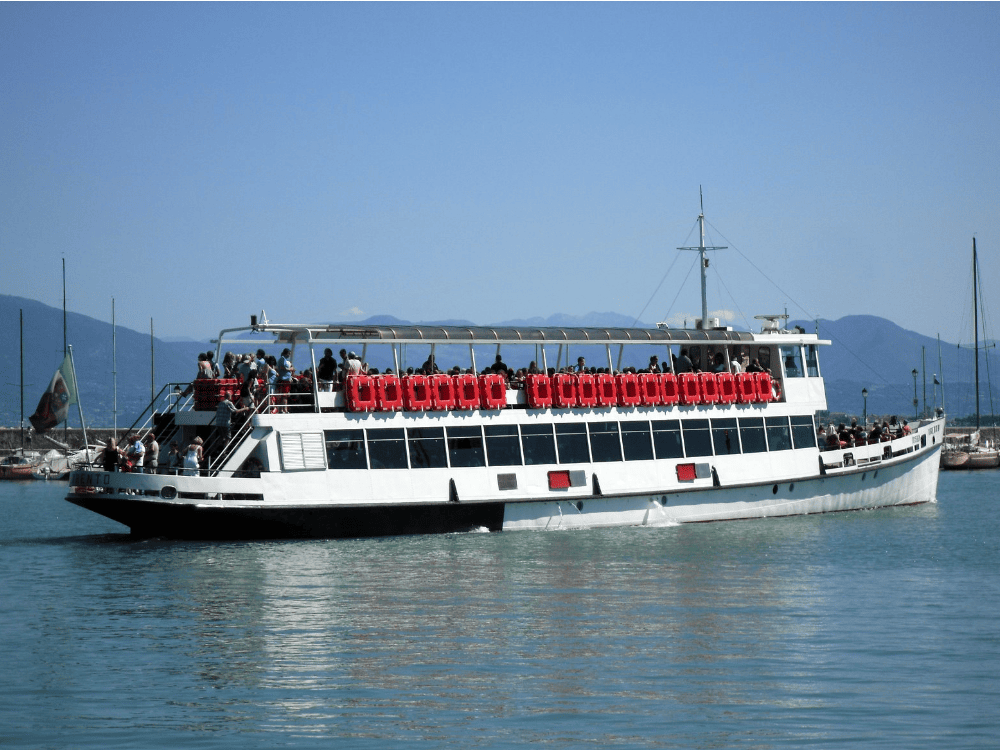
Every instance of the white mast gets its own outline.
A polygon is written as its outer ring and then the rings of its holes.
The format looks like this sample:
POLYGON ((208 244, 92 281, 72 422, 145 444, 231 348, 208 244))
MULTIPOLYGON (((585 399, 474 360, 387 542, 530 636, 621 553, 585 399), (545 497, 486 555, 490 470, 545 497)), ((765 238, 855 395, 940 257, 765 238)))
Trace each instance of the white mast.
POLYGON ((728 249, 724 246, 705 246, 705 221, 703 205, 703 195, 701 187, 699 185, 699 192, 701 208, 701 212, 698 218, 700 233, 700 244, 696 247, 679 247, 678 250, 687 250, 699 252, 699 256, 701 289, 702 327, 707 327, 708 323, 707 296, 707 288, 706 271, 709 263, 705 253, 709 251, 728 249))

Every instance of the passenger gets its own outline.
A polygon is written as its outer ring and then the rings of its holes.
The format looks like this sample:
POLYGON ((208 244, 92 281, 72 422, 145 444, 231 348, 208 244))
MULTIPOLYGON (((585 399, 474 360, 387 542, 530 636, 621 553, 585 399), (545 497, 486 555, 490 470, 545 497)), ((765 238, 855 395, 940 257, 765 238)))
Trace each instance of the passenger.
POLYGON ((149 432, 146 436, 144 441, 146 445, 146 459, 145 461, 146 473, 155 474, 159 474, 159 458, 160 446, 156 440, 156 436, 153 432, 149 432))
POLYGON ((763 372, 766 370, 760 365, 759 360, 755 358, 747 367, 745 371, 754 373, 757 372, 763 372))
POLYGON ((349 358, 348 353, 346 349, 340 349, 339 354, 341 361, 340 367, 340 371, 341 380, 349 374, 349 358))
POLYGON ((198 358, 198 372, 196 377, 200 379, 210 379, 214 377, 214 375, 209 357, 207 353, 199 353, 198 358))
POLYGON ((899 424, 895 415, 892 415, 889 421, 889 429, 894 439, 902 435, 902 428, 900 424, 899 424))
POLYGON ((662 372, 659 363, 658 355, 654 355, 650 357, 648 368, 647 367, 647 372, 654 373, 658 373, 662 372))
POLYGON ((846 444, 841 441, 835 432, 831 432, 826 438, 826 444, 828 449, 835 450, 846 447, 846 444))
POLYGON ((498 373, 502 374, 509 379, 510 371, 508 367, 502 360, 502 356, 497 353, 494 364, 490 368, 493 373, 498 373))
POLYGON ((109 437, 102 452, 102 467, 105 472, 114 472, 118 471, 123 457, 122 451, 118 448, 114 437, 109 437))
POLYGON ((217 379, 221 377, 221 371, 218 363, 214 362, 214 352, 210 351, 205 353, 213 378, 217 379))
POLYGON ((540 371, 535 361, 531 361, 527 369, 528 374, 539 374, 540 371))
POLYGON ((195 476, 197 475, 204 457, 203 448, 203 440, 200 436, 196 436, 191 444, 187 446, 184 457, 184 465, 183 474, 186 476, 195 476))
POLYGON ((232 352, 226 352, 222 363, 223 375, 225 378, 230 379, 238 377, 237 365, 239 360, 236 357, 232 352))
POLYGON ((578 357, 578 358, 575 370, 577 373, 586 372, 586 367, 585 358, 581 356, 582 357, 578 357))
POLYGON ((230 442, 232 435, 232 419, 234 415, 247 413, 248 409, 245 407, 235 407, 226 392, 216 408, 215 427, 218 440, 220 444, 220 448, 225 446, 230 442))
POLYGON ((908 424, 908 421, 904 419, 902 425, 902 432, 903 436, 911 434, 911 430, 908 424))
POLYGON ((722 353, 717 352, 714 357, 712 368, 712 373, 721 373, 726 372, 724 357, 722 353))
POLYGON ((183 467, 183 456, 181 455, 177 441, 172 441, 168 452, 166 468, 166 473, 173 475, 177 475, 183 467))
POLYGON ((126 442, 128 446, 125 452, 125 456, 131 471, 139 474, 143 473, 143 463, 145 448, 137 434, 133 434, 128 437, 126 442))
POLYGON ((680 350, 680 355, 674 358, 674 369, 675 373, 682 373, 693 372, 694 368, 691 360, 688 354, 688 350, 684 348, 680 350))
POLYGON ((317 377, 322 390, 332 390, 332 386, 336 378, 337 364, 331 348, 326 348, 322 357, 317 366, 317 377))
MULTIPOLYGON (((432 375, 440 372, 435 361, 435 354, 430 354, 423 364, 421 368, 422 373, 426 375, 432 375)), ((349 356, 354 357, 353 353, 349 356)))
POLYGON ((277 390, 283 395, 279 398, 280 410, 283 413, 289 413, 288 406, 288 399, 287 395, 291 389, 291 381, 295 368, 290 358, 292 352, 288 347, 282 350, 281 355, 276 364, 277 378, 276 376, 277 390))
POLYGON ((267 358, 266 354, 263 349, 258 349, 256 353, 256 361, 258 372, 262 372, 264 368, 267 358))
POLYGON ((348 353, 348 366, 347 375, 358 375, 363 374, 363 366, 361 361, 353 351, 348 353))

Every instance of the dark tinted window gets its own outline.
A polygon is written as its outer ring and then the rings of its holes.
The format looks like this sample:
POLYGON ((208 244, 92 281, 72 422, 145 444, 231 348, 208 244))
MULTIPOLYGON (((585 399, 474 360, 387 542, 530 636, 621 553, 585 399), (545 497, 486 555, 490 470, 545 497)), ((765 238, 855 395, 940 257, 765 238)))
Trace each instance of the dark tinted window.
POLYGON ((552 424, 543 424, 541 425, 521 425, 521 438, 525 465, 548 464, 556 463, 555 445, 552 424))
POLYGON ((376 429, 367 431, 367 440, 370 463, 372 469, 389 469, 408 468, 406 445, 403 428, 396 429, 376 429))
POLYGON ((590 462, 586 425, 582 423, 572 423, 568 424, 556 424, 555 429, 559 460, 560 464, 573 463, 586 463, 590 462))
POLYGON ((363 431, 359 429, 353 430, 328 430, 324 432, 327 455, 328 467, 332 469, 367 469, 367 462, 363 431))
POLYGON ((656 459, 679 458, 684 457, 680 431, 680 425, 678 420, 652 420, 653 441, 656 459))
POLYGON ((595 462, 602 462, 621 461, 622 457, 621 442, 620 444, 617 422, 590 422, 588 426, 590 437, 592 455, 595 462))
POLYGON ((737 420, 734 418, 725 418, 721 419, 712 419, 711 423, 713 443, 716 456, 738 454, 741 452, 737 427, 737 420))
POLYGON ((693 419, 682 421, 682 428, 685 450, 685 455, 689 457, 712 456, 712 443, 709 428, 709 419, 693 419))
POLYGON ((756 417, 739 418, 741 445, 744 453, 766 452, 767 446, 764 435, 764 422, 762 418, 756 417))
POLYGON ((480 467, 485 466, 485 455, 481 428, 476 426, 447 427, 447 442, 450 466, 455 467, 480 467))
POLYGON ((770 451, 790 450, 792 447, 788 417, 766 417, 766 426, 768 447, 770 451))
POLYGON ((650 430, 650 424, 647 420, 638 422, 622 422, 620 426, 625 459, 629 461, 636 460, 650 460, 654 458, 650 430))
POLYGON ((811 416, 791 416, 791 423, 793 444, 796 449, 814 447, 816 447, 816 433, 814 424, 811 416))
POLYGON ((444 432, 443 428, 437 427, 423 427, 408 429, 408 439, 411 468, 442 468, 447 466, 445 447, 444 432))
POLYGON ((521 449, 517 425, 488 425, 484 427, 489 466, 506 466, 521 465, 521 449))

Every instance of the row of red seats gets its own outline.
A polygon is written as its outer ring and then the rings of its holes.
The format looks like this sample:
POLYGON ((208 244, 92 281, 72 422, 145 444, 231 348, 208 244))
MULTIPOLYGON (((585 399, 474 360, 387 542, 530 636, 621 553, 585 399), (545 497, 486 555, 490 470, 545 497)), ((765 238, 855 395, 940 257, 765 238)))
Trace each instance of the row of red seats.
POLYGON ((561 408, 603 406, 638 406, 722 404, 737 403, 768 403, 778 395, 774 392, 775 385, 768 373, 701 373, 661 373, 585 374, 528 375, 526 382, 526 391, 529 408, 561 408))
MULTIPOLYGON (((551 408, 724 404, 737 403, 767 403, 779 396, 769 373, 684 373, 676 376, 669 373, 579 374, 561 373, 553 376, 538 374, 526 376, 525 390, 529 408, 551 408)), ((344 391, 347 408, 354 412, 493 409, 506 407, 506 382, 501 375, 437 375, 406 375, 401 378, 394 375, 353 375, 346 378, 344 391)))
POLYGON ((193 380, 194 409, 199 411, 208 410, 214 411, 225 394, 235 401, 239 394, 241 383, 239 379, 226 379, 201 378, 193 380))
POLYGON ((504 378, 499 374, 485 374, 477 376, 471 374, 453 375, 438 374, 432 375, 405 375, 401 377, 389 374, 373 375, 348 375, 344 387, 345 400, 348 410, 356 412, 385 411, 424 411, 443 410, 500 409, 506 405, 507 387, 504 378))

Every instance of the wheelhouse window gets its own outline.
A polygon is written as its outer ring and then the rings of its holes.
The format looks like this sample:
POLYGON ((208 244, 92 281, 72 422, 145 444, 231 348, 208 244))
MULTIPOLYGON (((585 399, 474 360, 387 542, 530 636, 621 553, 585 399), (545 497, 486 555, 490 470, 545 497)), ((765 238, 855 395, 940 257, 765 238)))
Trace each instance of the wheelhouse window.
POLYGON ((582 423, 560 423, 555 425, 556 442, 558 451, 559 463, 563 464, 572 463, 589 463, 590 459, 586 425, 582 423))
POLYGON ((780 354, 784 370, 784 374, 786 378, 795 378, 804 377, 804 371, 802 367, 800 346, 783 346, 779 347, 780 354))
POLYGON ((712 444, 708 419, 690 419, 682 422, 682 428, 685 452, 686 457, 712 456, 712 444))
POLYGON ((522 464, 521 449, 517 425, 487 425, 484 427, 487 455, 490 466, 517 466, 522 464))
MULTIPOLYGON (((622 444, 624 451, 624 457, 626 461, 645 460, 650 460, 654 458, 649 421, 640 421, 638 422, 624 422, 620 423, 622 444)), ((679 433, 677 442, 679 448, 679 433)))
POLYGON ((737 425, 737 420, 734 418, 724 418, 722 419, 712 419, 711 423, 712 437, 715 455, 731 455, 741 453, 737 425))
POLYGON ((367 442, 369 457, 372 469, 404 469, 409 468, 404 430, 400 428, 387 428, 367 430, 367 442))
POLYGON ((739 419, 741 445, 744 453, 767 452, 767 445, 765 435, 763 418, 757 417, 745 417, 739 419))
POLYGON ((449 462, 451 467, 482 467, 486 465, 482 431, 480 426, 459 426, 447 428, 447 442, 449 462))
POLYGON ((408 439, 410 463, 412 468, 447 468, 447 462, 445 448, 444 429, 440 427, 423 427, 408 429, 408 439))
POLYGON ((367 455, 365 447, 364 432, 360 429, 351 429, 349 430, 325 430, 324 435, 327 457, 327 464, 330 469, 367 469, 367 455))
POLYGON ((791 435, 789 427, 789 422, 787 417, 767 417, 766 422, 767 442, 770 451, 780 451, 792 449, 791 435))
POLYGON ((681 438, 680 425, 679 420, 653 420, 651 424, 656 459, 682 458, 684 454, 681 438))
POLYGON ((818 360, 818 346, 811 344, 806 347, 806 363, 807 375, 810 377, 819 377, 820 374, 818 360))
POLYGON ((815 425, 811 416, 791 416, 791 427, 793 443, 795 449, 816 447, 817 445, 815 425))
POLYGON ((525 465, 552 464, 556 463, 555 445, 552 424, 527 424, 521 426, 521 438, 525 465))
POLYGON ((619 435, 619 426, 617 422, 592 422, 587 424, 590 436, 590 444, 594 462, 610 462, 622 460, 622 450, 619 435))

